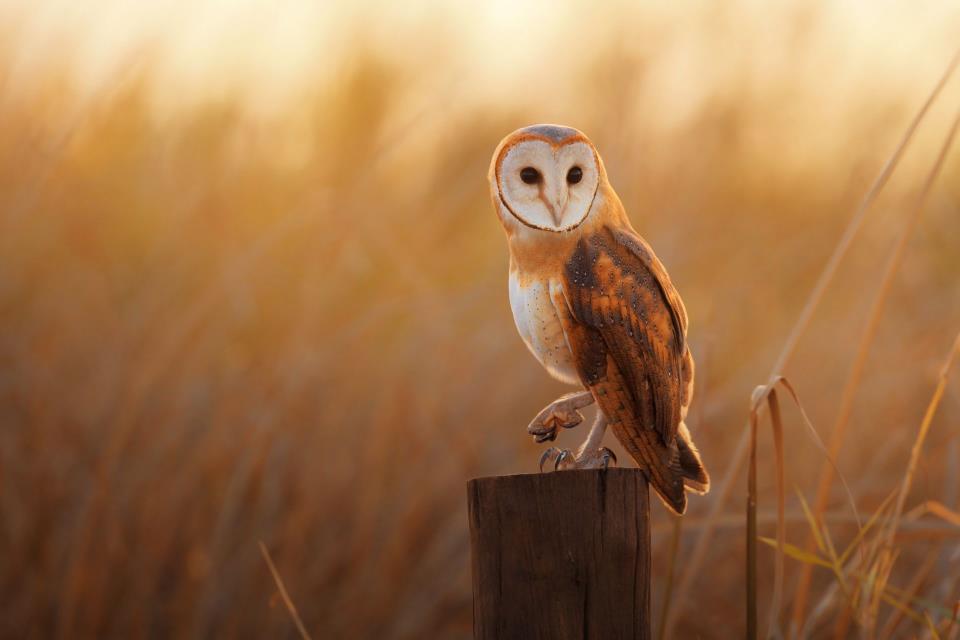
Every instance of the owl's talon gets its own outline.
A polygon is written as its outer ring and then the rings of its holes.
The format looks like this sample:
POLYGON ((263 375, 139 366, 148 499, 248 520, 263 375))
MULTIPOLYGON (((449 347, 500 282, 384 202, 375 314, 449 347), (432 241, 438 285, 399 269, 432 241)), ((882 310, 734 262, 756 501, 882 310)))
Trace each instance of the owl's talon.
POLYGON ((543 473, 543 464, 551 457, 559 453, 558 449, 554 447, 549 447, 542 455, 539 462, 539 468, 541 473, 543 473))
POLYGON ((601 447, 599 451, 602 464, 604 469, 608 469, 611 461, 615 467, 617 464, 617 457, 613 451, 606 447, 601 447))
POLYGON ((543 452, 539 461, 540 472, 544 473, 544 464, 551 460, 553 461, 553 470, 558 471, 574 469, 593 469, 602 468, 607 469, 612 464, 616 467, 617 461, 615 453, 606 447, 594 450, 590 453, 574 454, 570 449, 561 449, 551 446, 543 452))

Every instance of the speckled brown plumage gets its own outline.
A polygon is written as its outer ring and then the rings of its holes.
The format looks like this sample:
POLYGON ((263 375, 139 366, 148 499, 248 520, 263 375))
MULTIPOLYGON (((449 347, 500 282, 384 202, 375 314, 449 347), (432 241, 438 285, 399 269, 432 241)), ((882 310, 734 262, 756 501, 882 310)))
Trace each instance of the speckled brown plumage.
MULTIPOLYGON (((617 437, 639 464, 648 470, 651 484, 678 514, 685 510, 684 469, 681 464, 678 428, 683 419, 683 409, 688 404, 693 374, 693 364, 685 339, 687 321, 685 309, 665 270, 642 239, 630 230, 605 227, 581 239, 565 268, 564 299, 556 301, 570 310, 565 322, 569 345, 582 381, 591 391, 617 437)), ((703 484, 702 473, 695 473, 693 480, 703 484)))

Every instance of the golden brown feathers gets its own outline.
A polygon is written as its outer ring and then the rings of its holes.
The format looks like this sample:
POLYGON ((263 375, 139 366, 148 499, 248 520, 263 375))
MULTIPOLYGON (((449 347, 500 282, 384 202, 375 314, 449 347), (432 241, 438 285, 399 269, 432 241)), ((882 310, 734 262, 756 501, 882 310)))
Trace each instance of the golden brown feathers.
POLYGON ((583 383, 591 390, 619 440, 649 474, 651 483, 672 509, 682 514, 685 508, 685 477, 692 489, 704 490, 709 482, 690 442, 678 443, 678 431, 689 396, 694 367, 686 345, 686 311, 663 267, 643 240, 631 230, 603 227, 595 233, 581 237, 564 270, 564 302, 570 312, 566 323, 568 341, 583 383))

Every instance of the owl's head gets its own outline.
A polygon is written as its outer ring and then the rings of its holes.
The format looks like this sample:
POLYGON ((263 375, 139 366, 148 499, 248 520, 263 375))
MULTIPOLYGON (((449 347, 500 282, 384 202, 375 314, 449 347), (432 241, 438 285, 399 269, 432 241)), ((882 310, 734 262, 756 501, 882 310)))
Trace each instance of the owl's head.
POLYGON ((583 133, 573 128, 554 125, 534 125, 517 130, 502 140, 494 154, 490 171, 491 192, 497 210, 508 229, 516 223, 538 230, 561 233, 577 228, 589 215, 601 184, 606 182, 605 172, 596 149, 583 133))

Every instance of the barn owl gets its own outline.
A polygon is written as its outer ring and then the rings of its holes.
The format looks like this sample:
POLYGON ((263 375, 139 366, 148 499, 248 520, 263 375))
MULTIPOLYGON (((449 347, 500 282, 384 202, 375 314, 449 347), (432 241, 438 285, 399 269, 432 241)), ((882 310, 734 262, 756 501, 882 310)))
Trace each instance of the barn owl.
POLYGON ((606 467, 615 457, 601 443, 608 425, 645 474, 667 507, 681 515, 686 509, 686 490, 704 494, 709 488, 710 480, 684 421, 693 391, 694 364, 686 342, 687 318, 685 308, 663 265, 631 225, 593 144, 578 130, 556 125, 536 125, 517 130, 500 141, 488 171, 493 204, 507 236, 510 257, 509 299, 518 332, 529 349, 552 377, 584 389, 562 396, 542 410, 527 427, 538 443, 556 439, 558 428, 572 428, 584 419, 579 410, 596 402, 599 411, 586 439, 576 452, 549 448, 540 461, 553 460, 555 469, 606 467))

